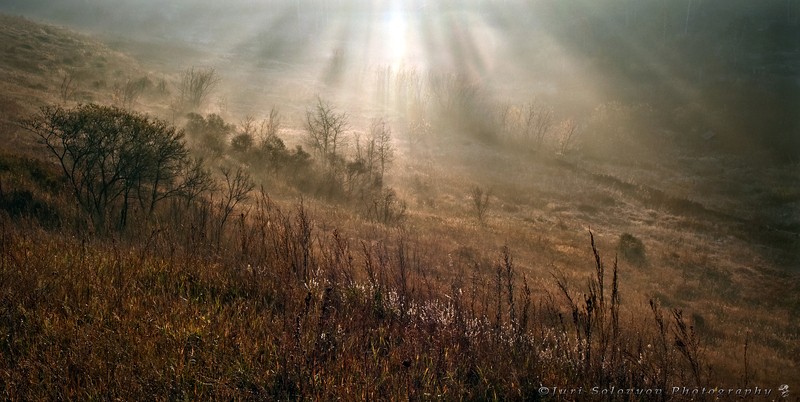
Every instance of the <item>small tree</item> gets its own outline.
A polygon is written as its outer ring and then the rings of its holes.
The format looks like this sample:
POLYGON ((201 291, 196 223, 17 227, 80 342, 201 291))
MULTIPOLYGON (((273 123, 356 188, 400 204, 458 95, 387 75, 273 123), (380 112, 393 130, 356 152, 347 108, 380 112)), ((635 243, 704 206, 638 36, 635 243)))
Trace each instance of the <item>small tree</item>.
POLYGON ((379 178, 383 178, 388 167, 394 159, 394 149, 391 143, 391 129, 384 119, 377 119, 372 122, 370 129, 370 140, 374 154, 374 159, 377 164, 376 168, 379 178))
POLYGON ((247 115, 240 123, 238 132, 231 140, 231 149, 233 151, 241 156, 246 156, 253 147, 255 142, 256 125, 254 117, 247 115))
POLYGON ((213 67, 203 68, 196 68, 192 67, 183 72, 179 89, 180 99, 180 105, 191 110, 195 110, 200 107, 218 84, 220 79, 216 71, 213 67))
POLYGON ((541 104, 535 102, 531 102, 526 107, 526 113, 524 121, 525 127, 524 127, 526 139, 533 141, 538 150, 539 150, 544 142, 546 136, 551 130, 553 123, 553 111, 541 104))
POLYGON ((329 169, 333 169, 336 159, 340 157, 339 151, 345 141, 344 134, 348 127, 348 119, 346 113, 337 113, 334 108, 320 98, 319 97, 314 109, 306 111, 306 128, 308 136, 307 141, 310 148, 316 152, 329 169))
POLYGON ((181 168, 180 176, 182 179, 182 184, 176 188, 177 194, 184 198, 188 204, 204 193, 214 190, 215 186, 214 180, 211 177, 211 172, 205 166, 202 158, 194 158, 185 161, 181 168))
POLYGON ((62 73, 60 86, 59 89, 59 93, 62 103, 65 104, 71 99, 73 98, 76 91, 77 86, 75 82, 75 72, 67 70, 62 73))
POLYGON ((231 149, 236 153, 243 155, 249 152, 253 146, 254 140, 252 135, 246 132, 241 132, 235 136, 231 140, 231 149))
POLYGON ((478 218, 479 222, 483 223, 490 204, 491 191, 489 190, 484 191, 480 186, 475 186, 472 190, 470 196, 477 219, 478 218))
POLYGON ((267 118, 263 119, 258 129, 259 138, 263 139, 271 137, 276 137, 281 129, 281 123, 282 121, 280 113, 278 109, 274 107, 272 107, 267 118))
POLYGON ((237 205, 245 201, 249 198, 250 192, 254 189, 255 185, 249 173, 238 166, 234 172, 231 168, 224 167, 220 169, 223 176, 224 185, 221 204, 222 212, 222 216, 220 222, 220 231, 222 231, 227 220, 237 205))
POLYGON ((376 221, 388 225, 396 225, 401 223, 406 218, 407 204, 399 198, 394 190, 390 188, 385 188, 371 194, 371 198, 368 200, 367 211, 367 216, 376 221))
POLYGON ((145 76, 135 80, 128 79, 124 84, 115 85, 113 94, 115 103, 124 108, 131 108, 141 96, 152 84, 148 77, 145 76))
POLYGON ((561 122, 558 127, 558 155, 565 155, 574 149, 576 145, 577 135, 576 136, 577 125, 573 119, 568 119, 561 122))
POLYGON ((266 169, 274 173, 279 171, 288 161, 289 157, 289 153, 283 140, 276 135, 270 135, 261 139, 258 145, 255 149, 255 156, 253 159, 254 165, 260 169, 266 169))
POLYGON ((66 110, 60 106, 43 107, 40 113, 20 122, 22 126, 36 135, 42 143, 58 161, 79 205, 91 216, 94 226, 103 231, 108 217, 116 216, 119 227, 125 227, 130 207, 136 205, 151 215, 159 201, 171 197, 195 194, 208 184, 209 177, 199 161, 190 159, 183 138, 183 133, 161 121, 141 114, 126 111, 118 108, 89 104, 66 110))
POLYGON ((391 142, 391 131, 383 119, 374 119, 371 124, 369 134, 364 142, 357 135, 355 141, 355 155, 353 160, 347 164, 347 189, 350 194, 368 192, 383 186, 383 180, 386 169, 393 159, 393 150, 391 142))

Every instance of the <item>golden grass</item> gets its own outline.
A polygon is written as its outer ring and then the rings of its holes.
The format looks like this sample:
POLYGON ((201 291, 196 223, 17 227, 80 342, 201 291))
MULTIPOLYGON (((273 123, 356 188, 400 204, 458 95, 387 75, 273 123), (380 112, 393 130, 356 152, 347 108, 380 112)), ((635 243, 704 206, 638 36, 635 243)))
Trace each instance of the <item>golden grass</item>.
MULTIPOLYGON (((662 344, 663 351, 648 355, 640 348, 659 339, 649 317, 611 319, 618 316, 617 283, 612 286, 610 273, 597 272, 590 288, 591 303, 563 284, 563 292, 575 301, 565 303, 555 292, 533 297, 534 291, 553 286, 520 273, 509 253, 469 267, 456 258, 443 261, 439 251, 400 234, 385 233, 388 241, 368 242, 352 240, 336 229, 322 230, 302 204, 283 210, 263 194, 254 208, 226 233, 215 233, 210 222, 221 217, 201 210, 168 211, 171 217, 154 226, 145 225, 119 238, 96 238, 67 230, 49 231, 3 219, 0 282, 2 290, 2 393, 8 399, 186 399, 431 399, 534 399, 541 383, 638 387, 666 387, 667 381, 697 382, 672 340, 662 344), (668 368, 662 379, 654 374, 668 368)), ((666 338, 676 324, 666 321, 666 338)))

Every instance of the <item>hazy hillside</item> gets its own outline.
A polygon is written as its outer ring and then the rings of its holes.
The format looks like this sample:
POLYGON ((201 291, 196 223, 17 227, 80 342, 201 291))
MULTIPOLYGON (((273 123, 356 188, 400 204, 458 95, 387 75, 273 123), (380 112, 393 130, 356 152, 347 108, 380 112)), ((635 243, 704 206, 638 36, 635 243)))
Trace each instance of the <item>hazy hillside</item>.
MULTIPOLYGON (((57 102, 97 102, 106 103, 119 102, 120 89, 130 82, 144 77, 152 81, 155 87, 164 74, 151 75, 140 67, 137 61, 126 55, 113 50, 99 41, 66 29, 36 23, 17 17, 0 14, 0 36, 2 43, 0 63, 0 119, 4 125, 3 138, 6 143, 5 150, 10 151, 18 147, 24 147, 31 142, 17 136, 8 136, 17 131, 12 123, 18 119, 37 110, 42 105, 57 102)), ((151 96, 151 107, 158 107, 158 102, 151 96)))
POLYGON ((0 15, 0 310, 0 393, 7 399, 134 399, 559 400, 553 389, 663 389, 665 399, 684 400, 672 387, 744 389, 789 387, 793 398, 799 388, 800 327, 800 171, 798 167, 799 5, 794 1, 566 1, 382 2, 354 1, 218 2, 105 2, 3 1, 0 10, 30 17, 0 15), (149 149, 139 149, 136 134, 106 155, 123 174, 100 183, 112 190, 87 204, 81 193, 93 194, 91 162, 71 171, 48 141, 70 131, 90 137, 112 126, 109 138, 177 127, 174 145, 175 168, 166 181, 146 168, 149 149), (189 87, 200 76, 209 81, 208 92, 192 99, 189 87))

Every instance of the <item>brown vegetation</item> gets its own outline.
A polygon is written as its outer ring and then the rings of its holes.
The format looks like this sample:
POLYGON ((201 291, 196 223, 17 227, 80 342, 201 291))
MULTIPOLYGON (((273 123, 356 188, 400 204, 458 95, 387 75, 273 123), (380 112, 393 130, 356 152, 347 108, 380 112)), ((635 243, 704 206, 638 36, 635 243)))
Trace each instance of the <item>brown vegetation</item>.
POLYGON ((174 203, 161 209, 158 225, 144 223, 106 239, 66 229, 50 231, 3 216, 0 280, 3 396, 12 399, 231 399, 501 399, 536 399, 542 383, 651 388, 676 383, 700 385, 706 369, 690 325, 676 309, 667 320, 657 305, 652 306, 655 317, 624 318, 620 313, 620 290, 615 263, 609 285, 604 263, 595 248, 596 275, 590 280, 587 296, 580 296, 559 281, 566 304, 554 297, 533 298, 531 288, 549 285, 529 281, 504 249, 496 262, 484 261, 475 266, 451 266, 452 271, 469 273, 450 280, 435 280, 427 245, 412 242, 403 234, 383 233, 385 241, 361 242, 336 229, 319 229, 317 219, 301 202, 286 211, 263 194, 224 231, 214 229, 229 213, 206 202, 193 203, 189 209, 174 203))

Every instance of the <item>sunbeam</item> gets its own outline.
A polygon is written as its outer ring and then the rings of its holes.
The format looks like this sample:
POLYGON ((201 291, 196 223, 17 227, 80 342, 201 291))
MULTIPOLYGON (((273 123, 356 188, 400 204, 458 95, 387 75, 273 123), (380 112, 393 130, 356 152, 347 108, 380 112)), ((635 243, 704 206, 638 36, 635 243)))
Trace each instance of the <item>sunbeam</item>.
POLYGON ((386 62, 391 66, 396 68, 402 66, 406 59, 407 42, 409 36, 406 12, 402 7, 402 3, 398 0, 393 0, 390 7, 386 15, 384 22, 385 35, 386 39, 384 45, 387 58, 386 62))

